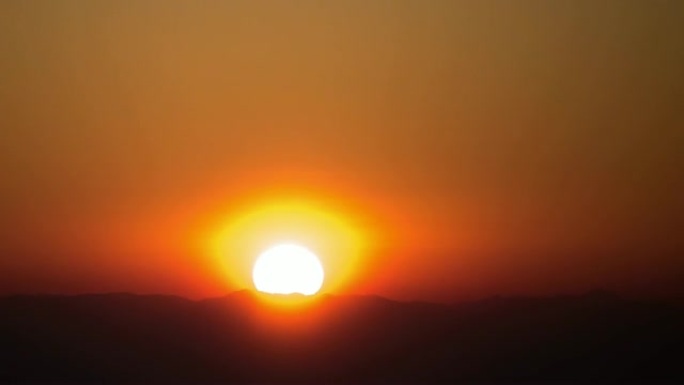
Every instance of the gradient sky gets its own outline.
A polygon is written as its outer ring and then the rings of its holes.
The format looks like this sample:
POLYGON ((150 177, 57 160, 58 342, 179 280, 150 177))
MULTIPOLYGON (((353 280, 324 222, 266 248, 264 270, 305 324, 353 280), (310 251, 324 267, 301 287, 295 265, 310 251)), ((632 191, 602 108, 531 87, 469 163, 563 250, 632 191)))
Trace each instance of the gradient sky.
POLYGON ((449 300, 501 294, 549 294, 608 288, 634 295, 678 295, 684 288, 684 1, 563 1, 178 1, 4 0, 0 8, 0 293, 113 291, 158 292, 197 296, 218 295, 236 288, 189 240, 211 227, 217 213, 260 205, 257 197, 276 200, 285 192, 325 201, 361 232, 376 234, 359 264, 365 267, 341 292, 376 293, 392 297, 449 300))

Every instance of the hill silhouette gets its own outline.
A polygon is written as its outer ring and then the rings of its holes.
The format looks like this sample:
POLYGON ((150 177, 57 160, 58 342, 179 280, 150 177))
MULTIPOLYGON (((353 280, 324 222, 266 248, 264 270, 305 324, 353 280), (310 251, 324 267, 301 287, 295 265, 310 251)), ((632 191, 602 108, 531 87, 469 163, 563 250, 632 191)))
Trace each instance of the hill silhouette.
POLYGON ((575 382, 624 381, 683 382, 684 311, 680 305, 619 299, 611 293, 595 292, 586 295, 545 298, 498 298, 453 305, 416 302, 406 303, 370 296, 323 296, 310 302, 278 306, 264 302, 260 296, 245 291, 218 298, 194 301, 178 297, 119 294, 64 296, 13 296, 0 299, 0 382, 215 382, 331 382, 434 382, 467 381, 497 382, 518 381, 571 381, 575 382))

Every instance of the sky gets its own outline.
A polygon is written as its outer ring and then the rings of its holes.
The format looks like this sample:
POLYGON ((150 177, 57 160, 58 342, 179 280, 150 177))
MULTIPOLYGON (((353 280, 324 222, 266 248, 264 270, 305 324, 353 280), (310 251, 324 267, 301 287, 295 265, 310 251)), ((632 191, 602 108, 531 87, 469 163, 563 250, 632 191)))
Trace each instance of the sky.
POLYGON ((632 295, 674 296, 684 293, 684 2, 674 0, 522 1, 176 1, 6 0, 0 6, 0 293, 69 293, 119 291, 177 294, 192 297, 216 296, 249 285, 246 271, 258 250, 284 235, 314 248, 326 266, 330 293, 375 293, 397 299, 459 300, 499 295, 550 295, 602 288, 632 295))

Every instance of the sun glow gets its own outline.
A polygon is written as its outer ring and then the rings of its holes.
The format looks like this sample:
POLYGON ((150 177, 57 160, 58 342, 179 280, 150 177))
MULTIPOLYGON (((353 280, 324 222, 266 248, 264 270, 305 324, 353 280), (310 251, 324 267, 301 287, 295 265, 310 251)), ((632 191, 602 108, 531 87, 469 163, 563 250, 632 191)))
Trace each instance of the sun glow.
POLYGON ((254 266, 252 274, 254 285, 258 291, 271 294, 295 294, 312 295, 318 292, 323 284, 324 276, 324 270, 316 255, 304 247, 294 244, 281 244, 268 249, 259 256, 254 266))
MULTIPOLYGON (((227 280, 227 285, 233 289, 255 288, 259 291, 283 294, 292 293, 310 294, 318 291, 337 292, 358 278, 363 265, 359 263, 361 256, 368 252, 369 231, 353 220, 360 217, 354 211, 328 201, 301 196, 295 199, 280 196, 261 200, 253 198, 235 206, 216 220, 218 231, 214 232, 207 244, 215 264, 213 268, 222 273, 227 280), (273 252, 282 256, 277 259, 290 260, 290 256, 282 257, 283 245, 298 246, 312 255, 317 267, 308 263, 309 257, 297 256, 294 262, 287 263, 276 271, 271 271, 272 263, 265 264, 262 273, 261 260, 269 261, 273 252), (317 284, 306 282, 306 288, 290 286, 274 288, 273 277, 263 282, 260 277, 267 272, 272 276, 286 272, 297 279, 299 285, 310 279, 317 284), (297 274, 306 274, 304 278, 297 274)), ((290 250, 286 254, 304 254, 290 250)))

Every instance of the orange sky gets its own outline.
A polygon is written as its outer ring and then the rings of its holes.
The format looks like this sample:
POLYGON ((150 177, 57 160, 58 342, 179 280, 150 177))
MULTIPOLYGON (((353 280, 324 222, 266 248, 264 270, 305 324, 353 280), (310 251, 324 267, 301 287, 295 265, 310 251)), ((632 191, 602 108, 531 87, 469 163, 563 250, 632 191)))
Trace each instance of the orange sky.
POLYGON ((206 250, 206 240, 254 209, 293 200, 326 214, 302 214, 292 231, 325 249, 340 267, 344 248, 353 247, 350 272, 327 288, 332 292, 376 293, 397 298, 458 299, 500 294, 540 294, 577 291, 601 287, 633 293, 674 294, 682 289, 683 260, 684 192, 684 3, 673 1, 468 1, 318 2, 238 1, 224 2, 148 1, 27 1, 1 1, 0 7, 0 293, 118 291, 175 293, 195 297, 223 294, 242 285, 231 277, 231 263, 206 250))

